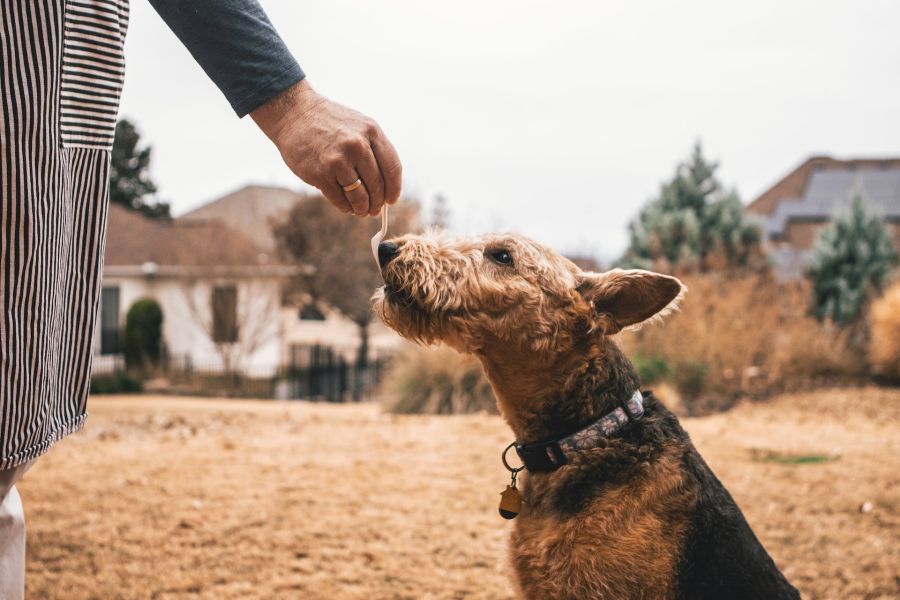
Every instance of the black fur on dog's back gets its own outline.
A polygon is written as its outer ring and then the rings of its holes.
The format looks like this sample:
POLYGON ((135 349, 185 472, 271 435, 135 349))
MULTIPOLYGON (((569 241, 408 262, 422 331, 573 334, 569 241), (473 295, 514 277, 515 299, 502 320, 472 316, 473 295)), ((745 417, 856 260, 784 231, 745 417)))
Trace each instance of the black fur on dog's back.
POLYGON ((684 469, 700 483, 700 494, 685 537, 678 573, 677 584, 680 598, 702 600, 763 600, 800 599, 800 594, 785 578, 751 529, 741 511, 731 496, 691 444, 683 459, 684 469))

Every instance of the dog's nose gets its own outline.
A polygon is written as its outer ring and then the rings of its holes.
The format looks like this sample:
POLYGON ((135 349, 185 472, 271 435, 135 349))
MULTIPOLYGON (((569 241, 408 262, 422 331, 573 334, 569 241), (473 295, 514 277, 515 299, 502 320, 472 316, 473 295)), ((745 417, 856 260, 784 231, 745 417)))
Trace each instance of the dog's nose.
POLYGON ((383 268, 393 259, 399 254, 399 246, 395 243, 385 241, 387 242, 381 242, 378 246, 378 251, 379 265, 383 268))

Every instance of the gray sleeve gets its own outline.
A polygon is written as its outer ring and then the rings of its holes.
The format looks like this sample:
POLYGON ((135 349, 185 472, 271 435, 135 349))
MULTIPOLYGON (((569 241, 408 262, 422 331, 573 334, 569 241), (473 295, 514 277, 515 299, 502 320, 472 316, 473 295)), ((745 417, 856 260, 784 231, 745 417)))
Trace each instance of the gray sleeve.
POLYGON ((305 77, 304 73, 278 34, 257 0, 150 0, 151 4, 225 96, 237 114, 242 117, 305 77))

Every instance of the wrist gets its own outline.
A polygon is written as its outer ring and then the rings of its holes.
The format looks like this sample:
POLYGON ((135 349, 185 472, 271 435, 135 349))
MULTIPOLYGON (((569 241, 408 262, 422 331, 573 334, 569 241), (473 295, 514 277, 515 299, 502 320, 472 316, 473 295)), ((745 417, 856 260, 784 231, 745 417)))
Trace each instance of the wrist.
POLYGON ((283 131, 291 124, 302 118, 311 110, 326 100, 314 90, 304 78, 286 89, 251 112, 250 115, 265 135, 277 145, 283 131))

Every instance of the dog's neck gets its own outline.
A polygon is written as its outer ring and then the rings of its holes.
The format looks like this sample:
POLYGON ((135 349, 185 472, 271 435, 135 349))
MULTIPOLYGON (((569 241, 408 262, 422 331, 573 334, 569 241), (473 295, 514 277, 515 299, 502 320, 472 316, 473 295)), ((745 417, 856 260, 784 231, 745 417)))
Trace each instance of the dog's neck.
POLYGON ((532 443, 567 435, 595 421, 615 408, 639 387, 639 380, 633 367, 614 342, 602 336, 584 340, 566 352, 538 353, 531 351, 518 351, 503 343, 487 343, 478 355, 497 398, 499 409, 521 444, 532 443))

